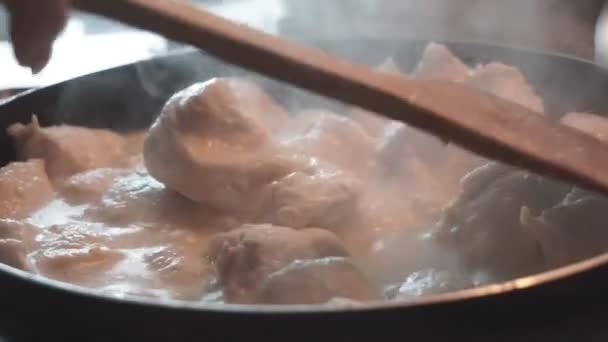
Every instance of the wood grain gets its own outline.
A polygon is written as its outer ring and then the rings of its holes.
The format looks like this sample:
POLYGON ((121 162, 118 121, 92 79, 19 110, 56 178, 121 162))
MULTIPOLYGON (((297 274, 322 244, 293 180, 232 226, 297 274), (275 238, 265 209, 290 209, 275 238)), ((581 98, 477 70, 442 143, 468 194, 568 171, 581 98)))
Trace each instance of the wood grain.
POLYGON ((549 121, 521 106, 486 93, 453 83, 437 81, 410 81, 395 76, 379 74, 366 67, 352 64, 313 48, 304 47, 213 15, 185 1, 173 0, 80 0, 75 4, 81 8, 144 29, 159 33, 170 39, 193 45, 220 59, 284 82, 376 112, 424 130, 489 158, 525 168, 538 173, 552 175, 578 185, 608 193, 608 147, 597 140, 572 129, 549 121))

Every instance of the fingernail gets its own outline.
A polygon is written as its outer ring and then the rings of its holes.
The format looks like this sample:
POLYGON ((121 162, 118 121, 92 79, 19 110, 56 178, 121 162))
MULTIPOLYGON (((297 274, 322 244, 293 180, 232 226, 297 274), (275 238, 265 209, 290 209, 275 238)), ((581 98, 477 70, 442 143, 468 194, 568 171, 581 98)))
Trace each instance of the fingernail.
POLYGON ((46 65, 50 54, 47 49, 41 48, 36 48, 36 44, 31 44, 33 45, 25 49, 20 52, 20 58, 18 58, 21 65, 24 66, 29 67, 32 73, 35 74, 39 73, 46 65))
POLYGON ((33 74, 37 74, 45 67, 47 63, 46 59, 37 59, 33 61, 30 68, 33 74))

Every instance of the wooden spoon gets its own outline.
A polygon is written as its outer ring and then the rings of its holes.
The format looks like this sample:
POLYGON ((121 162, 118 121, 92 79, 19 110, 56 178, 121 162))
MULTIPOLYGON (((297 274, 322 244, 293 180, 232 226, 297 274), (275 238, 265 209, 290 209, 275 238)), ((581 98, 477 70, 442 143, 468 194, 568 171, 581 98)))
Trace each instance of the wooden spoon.
POLYGON ((592 188, 608 193, 608 146, 592 137, 548 119, 520 105, 460 84, 440 81, 418 81, 408 80, 392 75, 380 74, 367 67, 356 65, 313 48, 304 47, 213 15, 183 0, 76 0, 76 7, 144 29, 161 34, 170 39, 193 45, 222 60, 290 84, 382 114, 391 119, 398 120, 431 133, 486 157, 525 168, 538 173, 557 177, 583 187, 592 188))

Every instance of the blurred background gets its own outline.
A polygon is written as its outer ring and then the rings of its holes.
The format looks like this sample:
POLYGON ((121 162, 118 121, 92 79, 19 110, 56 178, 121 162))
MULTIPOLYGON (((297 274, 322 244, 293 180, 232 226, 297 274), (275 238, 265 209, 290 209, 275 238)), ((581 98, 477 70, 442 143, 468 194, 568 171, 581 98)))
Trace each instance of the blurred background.
MULTIPOLYGON (((594 59, 594 33, 605 0, 197 0, 196 3, 216 13, 266 31, 301 41, 329 40, 347 37, 372 37, 376 36, 438 40, 472 41, 541 49, 588 59, 594 59)), ((166 53, 180 47, 154 35, 134 30, 93 16, 78 14, 73 17, 64 33, 56 43, 54 56, 48 67, 40 75, 32 76, 28 69, 20 68, 15 61, 8 43, 6 25, 8 18, 0 6, 0 92, 6 95, 20 89, 42 86, 92 72, 166 53)))

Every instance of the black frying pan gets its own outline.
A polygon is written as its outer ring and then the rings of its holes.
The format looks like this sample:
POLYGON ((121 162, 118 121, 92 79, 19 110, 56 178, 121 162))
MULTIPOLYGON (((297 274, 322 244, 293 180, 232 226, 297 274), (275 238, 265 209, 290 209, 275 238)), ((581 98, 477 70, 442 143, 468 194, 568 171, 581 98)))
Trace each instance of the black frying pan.
MULTIPOLYGON (((603 324, 608 318, 608 254, 551 272, 502 284, 420 299, 420 303, 372 303, 359 308, 345 309, 314 307, 266 307, 223 305, 208 305, 174 302, 164 303, 114 299, 96 295, 90 291, 43 279, 0 265, 0 329, 29 341, 54 338, 103 341, 116 339, 173 341, 292 340, 438 341, 455 339, 487 341, 608 341, 608 327, 603 324)), ((27 122, 35 112, 44 124, 66 123, 123 130, 142 128, 150 124, 164 102, 173 92, 193 82, 217 76, 241 74, 240 70, 228 67, 197 52, 186 51, 157 59, 116 68, 23 94, 0 106, 0 128, 18 121, 27 122)), ((546 101, 547 111, 556 116, 571 111, 590 111, 608 114, 608 75, 591 63, 556 55, 518 49, 467 43, 448 43, 454 52, 469 63, 499 61, 520 67, 546 101)), ((379 64, 387 55, 393 57, 407 71, 417 62, 426 43, 383 40, 353 40, 337 42, 317 42, 318 45, 362 63, 379 64)), ((288 106, 324 101, 264 80, 265 84, 277 99, 288 99, 288 106)), ((9 138, 2 132, 0 136, 0 165, 15 158, 9 138)))

